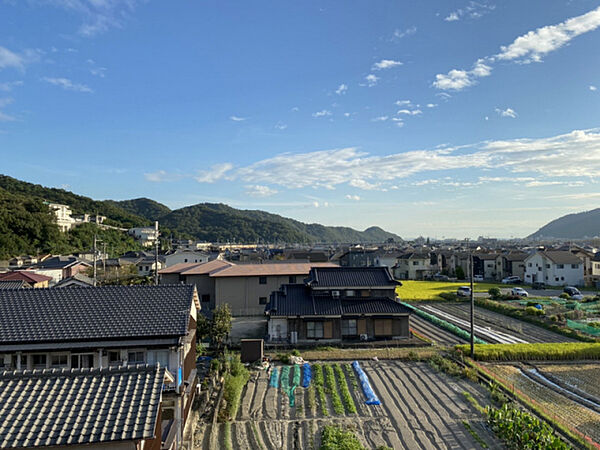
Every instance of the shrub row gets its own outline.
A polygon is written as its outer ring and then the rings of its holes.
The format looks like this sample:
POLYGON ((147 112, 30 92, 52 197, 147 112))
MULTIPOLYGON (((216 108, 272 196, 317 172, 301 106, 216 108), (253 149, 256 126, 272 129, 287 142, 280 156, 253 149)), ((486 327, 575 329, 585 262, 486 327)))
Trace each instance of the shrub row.
MULTIPOLYGON (((497 344, 475 345, 475 359, 485 361, 537 360, 595 360, 600 359, 600 343, 534 343, 532 344, 497 344)), ((469 345, 460 345, 455 347, 467 355, 470 350, 469 345)))
POLYGON ((226 365, 229 367, 228 372, 225 376, 223 397, 226 403, 222 419, 227 420, 231 420, 236 417, 243 388, 246 384, 250 375, 248 370, 240 361, 239 355, 225 355, 228 360, 226 365))

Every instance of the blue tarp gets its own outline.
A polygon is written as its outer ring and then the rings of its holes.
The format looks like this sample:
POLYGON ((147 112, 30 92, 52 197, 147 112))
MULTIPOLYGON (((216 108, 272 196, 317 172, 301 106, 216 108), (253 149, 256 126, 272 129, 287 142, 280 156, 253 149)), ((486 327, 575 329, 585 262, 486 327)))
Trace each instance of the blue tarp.
POLYGON ((279 372, 277 368, 275 367, 273 367, 272 372, 270 378, 270 386, 274 388, 278 388, 279 386, 279 372))
POLYGON ((312 371, 311 367, 309 363, 304 363, 302 367, 303 367, 303 374, 302 387, 304 388, 308 388, 310 384, 312 377, 312 371))
POLYGON ((378 405, 382 404, 372 389, 366 374, 365 374, 358 361, 355 361, 351 364, 356 372, 363 391, 367 399, 365 403, 368 405, 378 405))

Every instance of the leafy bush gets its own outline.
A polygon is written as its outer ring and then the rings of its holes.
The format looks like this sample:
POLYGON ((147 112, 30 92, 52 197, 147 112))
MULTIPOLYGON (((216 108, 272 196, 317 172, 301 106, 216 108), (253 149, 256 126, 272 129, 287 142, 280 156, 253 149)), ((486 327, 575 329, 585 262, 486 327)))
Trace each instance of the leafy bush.
POLYGON ((560 294, 559 297, 565 299, 569 299, 570 297, 571 296, 567 293, 564 293, 564 292, 560 294))
POLYGON ((366 450, 355 435, 355 434, 338 426, 328 425, 324 427, 321 436, 321 443, 320 450, 366 450))
POLYGON ((463 372, 460 366, 451 360, 442 356, 438 354, 436 354, 429 359, 429 364, 435 369, 456 377, 459 377, 463 375, 463 372))
POLYGON ((525 308, 525 312, 527 315, 538 316, 543 315, 544 313, 544 311, 533 306, 528 306, 525 308))
POLYGON ((464 271, 462 267, 458 266, 455 272, 457 279, 462 280, 464 280, 465 279, 465 275, 464 271))
POLYGON ((249 378, 250 374, 246 368, 241 362, 238 354, 233 355, 226 355, 226 365, 228 372, 225 376, 223 399, 226 401, 225 407, 222 413, 221 419, 226 420, 233 420, 237 414, 242 391, 249 378))
POLYGON ((492 299, 497 299, 501 297, 501 292, 500 288, 496 287, 493 287, 488 290, 488 293, 492 299))

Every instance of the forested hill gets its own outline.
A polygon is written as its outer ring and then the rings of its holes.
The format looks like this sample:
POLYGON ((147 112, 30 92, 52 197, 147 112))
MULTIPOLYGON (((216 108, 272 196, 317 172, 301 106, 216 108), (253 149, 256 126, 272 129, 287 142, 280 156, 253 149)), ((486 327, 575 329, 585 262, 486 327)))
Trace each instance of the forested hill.
POLYGON ((527 237, 531 239, 557 238, 564 239, 582 239, 600 236, 600 208, 579 213, 566 215, 552 221, 542 227, 537 231, 527 237))

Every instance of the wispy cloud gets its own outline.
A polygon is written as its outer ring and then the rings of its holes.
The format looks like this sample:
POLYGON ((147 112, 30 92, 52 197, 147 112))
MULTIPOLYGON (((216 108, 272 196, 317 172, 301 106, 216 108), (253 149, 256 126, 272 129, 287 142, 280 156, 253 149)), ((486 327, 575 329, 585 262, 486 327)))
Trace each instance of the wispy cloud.
POLYGON ((396 115, 412 115, 410 116, 421 115, 422 113, 423 112, 419 109, 415 109, 411 110, 407 109, 404 109, 397 111, 396 115))
POLYGON ((372 119, 371 120, 371 121, 376 122, 380 122, 387 121, 389 117, 387 116, 378 116, 380 117, 376 117, 372 119))
POLYGON ((3 108, 13 103, 13 99, 11 98, 0 98, 0 122, 8 122, 16 120, 14 117, 2 111, 3 108))
POLYGON ((40 53, 37 50, 27 49, 19 53, 8 49, 0 45, 0 70, 11 68, 23 71, 27 64, 35 62, 39 60, 40 53))
POLYGON ((338 88, 337 88, 335 92, 337 95, 341 95, 345 94, 348 89, 348 86, 345 84, 340 84, 338 88))
POLYGON ((518 37, 509 46, 502 46, 498 54, 479 59, 470 70, 453 69, 446 74, 437 74, 433 86, 441 90, 461 90, 476 84, 478 79, 491 75, 493 64, 499 61, 514 61, 520 63, 540 62, 543 56, 560 48, 567 44, 574 38, 580 35, 594 30, 600 27, 600 7, 582 15, 571 18, 559 24, 542 27, 518 37))
POLYGON ((590 85, 589 88, 590 91, 596 91, 597 89, 597 87, 593 85, 590 85))
POLYGON ((517 117, 517 113, 511 108, 508 108, 504 109, 496 108, 495 111, 502 117, 516 118, 517 117))
POLYGON ((195 176, 196 181, 203 183, 213 183, 223 178, 226 178, 227 174, 233 169, 233 165, 230 163, 214 164, 209 171, 200 171, 197 176, 195 176))
POLYGON ((417 32, 417 28, 416 26, 412 26, 403 30, 401 29, 396 29, 393 34, 393 39, 401 39, 407 36, 413 35, 417 32))
POLYGON ((444 18, 445 21, 450 22, 457 21, 463 18, 478 19, 495 9, 495 5, 470 1, 466 7, 458 9, 452 12, 444 18))
POLYGON ((278 191, 274 189, 264 185, 245 185, 246 190, 246 194, 252 197, 256 197, 261 198, 268 197, 274 195, 278 193, 278 191))
POLYGON ((312 114, 312 117, 318 118, 322 117, 331 116, 332 114, 332 112, 324 109, 324 110, 319 111, 312 114))
POLYGON ((287 129, 287 124, 282 123, 284 122, 279 121, 275 126, 276 129, 283 130, 287 129))
POLYGON ((50 84, 60 87, 65 90, 77 92, 88 93, 92 93, 93 91, 91 88, 84 84, 76 83, 67 78, 62 78, 43 77, 42 80, 50 84))
POLYGON ((144 177, 147 181, 159 183, 160 182, 168 182, 177 181, 181 179, 186 177, 186 175, 174 173, 169 173, 164 170, 160 170, 150 173, 144 173, 144 177))
POLYGON ((382 70, 400 66, 404 64, 402 62, 389 59, 382 59, 381 61, 377 62, 373 65, 372 70, 382 70))
POLYGON ((7 92, 12 91, 15 87, 19 87, 24 85, 23 81, 17 80, 18 81, 0 83, 0 91, 7 92))
POLYGON ((360 197, 361 196, 348 194, 344 197, 347 199, 355 201, 360 201, 360 197))
POLYGON ((234 115, 233 115, 229 117, 229 119, 235 122, 241 122, 247 120, 247 118, 234 115))
POLYGON ((371 87, 375 86, 380 78, 373 74, 370 74, 365 77, 365 81, 366 80, 368 86, 371 87))

